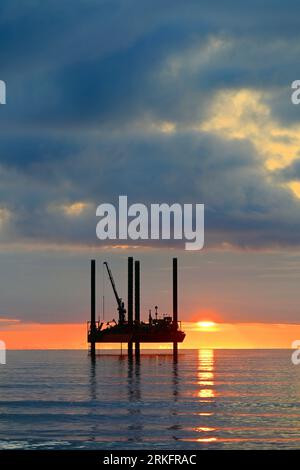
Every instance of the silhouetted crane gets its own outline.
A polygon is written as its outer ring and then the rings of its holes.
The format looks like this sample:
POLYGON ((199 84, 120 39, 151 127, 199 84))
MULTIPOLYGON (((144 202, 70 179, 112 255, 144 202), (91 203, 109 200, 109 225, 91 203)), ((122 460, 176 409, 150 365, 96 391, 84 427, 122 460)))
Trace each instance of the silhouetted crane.
POLYGON ((125 322, 125 317, 126 311, 124 302, 123 302, 121 297, 119 297, 114 280, 112 273, 107 262, 102 263, 105 265, 107 270, 108 274, 113 290, 117 303, 118 307, 119 317, 119 324, 124 324, 125 322))

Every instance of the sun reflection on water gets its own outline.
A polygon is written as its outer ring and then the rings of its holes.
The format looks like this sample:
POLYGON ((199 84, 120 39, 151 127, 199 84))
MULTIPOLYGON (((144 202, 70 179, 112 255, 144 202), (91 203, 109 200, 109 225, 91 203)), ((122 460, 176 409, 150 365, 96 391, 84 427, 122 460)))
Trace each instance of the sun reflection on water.
POLYGON ((208 349, 200 349, 198 352, 198 374, 197 376, 198 380, 197 382, 200 388, 198 392, 198 397, 202 399, 202 398, 207 399, 211 399, 215 397, 215 391, 213 387, 214 385, 214 350, 208 349))
MULTIPOLYGON (((215 381, 214 377, 215 363, 214 350, 210 349, 200 349, 198 352, 198 360, 197 383, 198 388, 197 395, 200 400, 207 404, 211 403, 216 396, 215 387, 214 389, 215 381)), ((194 432, 202 434, 202 436, 195 439, 197 442, 206 443, 213 443, 217 441, 217 437, 211 435, 211 433, 217 431, 215 427, 209 426, 209 422, 205 421, 198 426, 194 428, 194 432)), ((208 411, 204 411, 199 414, 201 420, 213 415, 213 413, 208 411)))
POLYGON ((206 443, 215 442, 217 441, 217 438, 215 437, 210 437, 208 438, 198 438, 197 441, 198 442, 206 443))

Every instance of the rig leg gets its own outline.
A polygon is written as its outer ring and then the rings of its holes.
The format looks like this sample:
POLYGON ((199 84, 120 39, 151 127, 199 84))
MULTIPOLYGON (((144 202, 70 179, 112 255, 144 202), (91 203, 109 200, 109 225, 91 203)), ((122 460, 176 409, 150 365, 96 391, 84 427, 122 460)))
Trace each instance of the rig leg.
POLYGON ((91 358, 94 360, 96 356, 96 345, 93 341, 91 344, 90 353, 91 358))
POLYGON ((140 355, 140 344, 141 343, 137 342, 135 344, 135 353, 136 357, 138 357, 139 359, 140 355))
POLYGON ((93 258, 93 260, 91 260, 91 322, 90 326, 91 330, 90 335, 91 333, 91 348, 90 352, 92 360, 93 359, 95 359, 96 353, 95 335, 96 327, 96 262, 93 258))
POLYGON ((175 342, 173 344, 173 356, 174 360, 177 360, 178 356, 178 344, 179 343, 175 342))
POLYGON ((132 356, 133 354, 133 344, 131 340, 129 343, 128 341, 128 356, 132 356))

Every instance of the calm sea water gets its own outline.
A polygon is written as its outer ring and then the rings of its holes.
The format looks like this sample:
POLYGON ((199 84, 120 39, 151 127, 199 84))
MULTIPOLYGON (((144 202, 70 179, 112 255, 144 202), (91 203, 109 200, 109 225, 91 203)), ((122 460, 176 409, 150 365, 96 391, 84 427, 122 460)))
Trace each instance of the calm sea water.
POLYGON ((296 448, 300 447, 300 366, 291 365, 291 351, 194 350, 181 352, 176 365, 171 355, 159 353, 142 354, 140 361, 128 361, 127 357, 101 352, 94 365, 84 351, 46 351, 8 352, 7 366, 0 365, 0 449, 118 449, 197 449, 296 448))

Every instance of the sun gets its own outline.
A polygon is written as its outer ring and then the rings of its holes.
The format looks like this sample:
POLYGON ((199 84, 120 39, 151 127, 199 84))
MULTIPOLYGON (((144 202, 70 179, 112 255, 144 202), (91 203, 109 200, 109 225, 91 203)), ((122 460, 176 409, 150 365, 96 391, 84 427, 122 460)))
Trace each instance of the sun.
POLYGON ((212 321, 200 321, 196 323, 198 324, 197 325, 201 330, 206 331, 211 331, 216 325, 216 323, 212 321))

